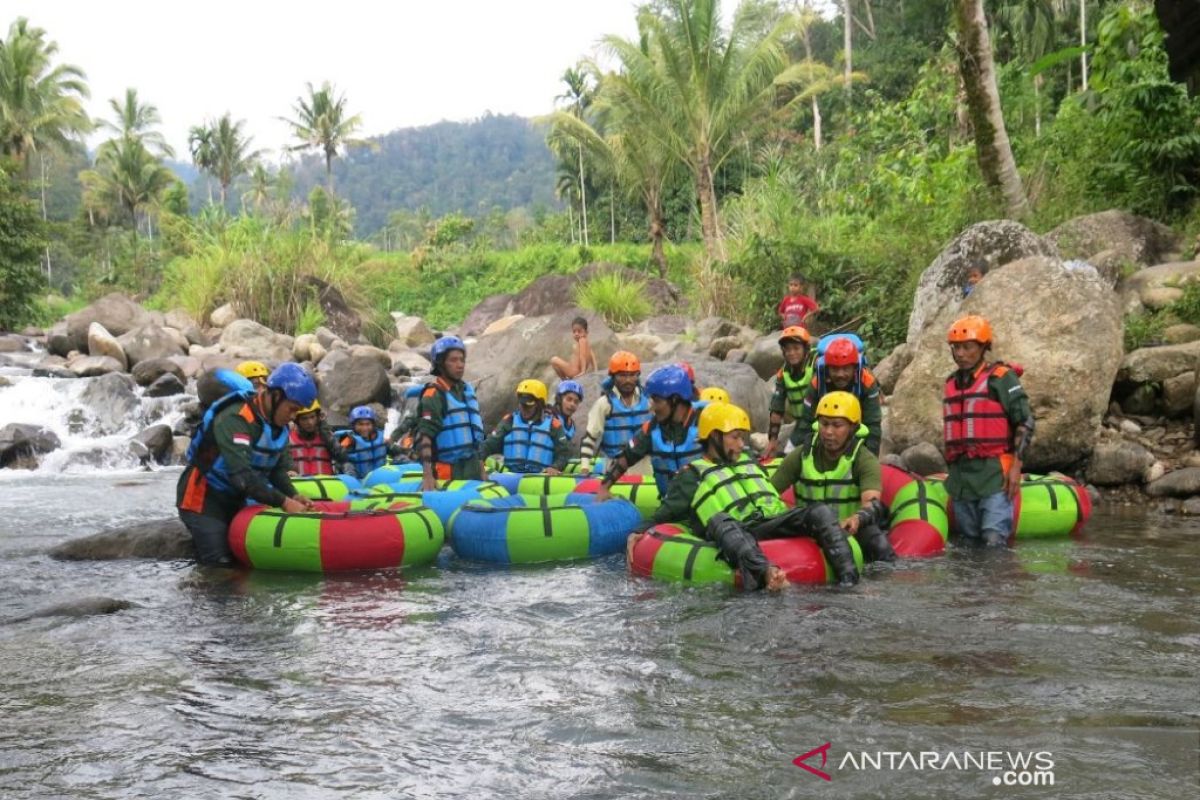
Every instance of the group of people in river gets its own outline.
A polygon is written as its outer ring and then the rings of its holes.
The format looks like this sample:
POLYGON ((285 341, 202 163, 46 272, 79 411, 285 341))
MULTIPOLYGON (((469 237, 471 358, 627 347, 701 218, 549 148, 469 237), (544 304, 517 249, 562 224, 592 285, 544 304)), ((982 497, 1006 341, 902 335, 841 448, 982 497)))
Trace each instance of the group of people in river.
MULTIPOLYGON (((778 339, 784 363, 775 376, 765 450, 750 453, 751 417, 720 387, 701 387, 689 363, 667 364, 643 377, 639 357, 625 350, 615 353, 584 422, 577 461, 572 458, 577 413, 586 399, 579 375, 595 363, 584 323, 573 325, 576 345, 572 360, 553 365, 561 377, 552 393, 539 379, 524 379, 515 388, 516 406, 488 436, 474 387, 464 379, 468 347, 458 336, 443 336, 431 346, 432 381, 414 389, 415 409, 388 438, 369 406, 352 409, 347 430, 334 432, 325 424, 313 378, 299 364, 285 363, 272 370, 257 362, 242 363, 237 374, 224 376, 229 391, 208 408, 192 442, 178 489, 178 512, 194 539, 201 564, 232 565, 226 530, 235 513, 250 500, 301 513, 313 507, 292 485, 292 476, 346 473, 361 477, 392 460, 420 463, 423 491, 434 491, 447 480, 483 480, 490 466, 508 471, 555 475, 567 470, 603 475, 596 501, 604 502, 628 470, 648 456, 661 503, 646 526, 681 521, 715 545, 740 575, 743 587, 777 590, 787 582, 783 572, 762 554, 760 540, 807 535, 817 540, 840 585, 852 585, 860 579, 848 538, 855 536, 867 561, 895 560, 885 529, 888 512, 881 503, 882 408, 879 387, 866 362, 862 340, 852 332, 816 338, 793 318, 778 339), (796 421, 790 436, 781 446, 780 433, 788 416, 796 421), (796 506, 790 509, 780 495, 791 488, 796 506), (783 455, 769 475, 762 464, 783 455)), ((946 483, 958 529, 963 538, 989 546, 1006 546, 1012 532, 1012 502, 1021 482, 1021 463, 1035 426, 1018 368, 988 358, 993 342, 992 326, 981 316, 964 316, 950 327, 947 338, 955 368, 943 386, 944 446, 949 469, 946 483)), ((630 535, 631 549, 643 531, 630 535)))

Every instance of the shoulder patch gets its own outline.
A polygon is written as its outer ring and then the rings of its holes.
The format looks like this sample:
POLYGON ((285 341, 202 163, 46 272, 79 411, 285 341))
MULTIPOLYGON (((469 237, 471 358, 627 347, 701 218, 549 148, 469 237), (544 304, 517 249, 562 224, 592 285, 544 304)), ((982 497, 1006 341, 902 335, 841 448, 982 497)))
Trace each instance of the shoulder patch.
POLYGON ((865 387, 871 387, 875 385, 876 379, 872 372, 865 367, 862 371, 862 382, 865 387))
POLYGON ((249 402, 246 402, 239 410, 238 415, 248 422, 253 424, 256 420, 256 416, 249 402))
POLYGON ((420 395, 423 398, 433 397, 438 392, 438 388, 433 384, 428 384, 420 395))
POLYGON ((995 366, 993 370, 992 375, 997 378, 1002 377, 1007 374, 1011 371, 1008 366, 1003 364, 998 364, 1000 365, 995 366))

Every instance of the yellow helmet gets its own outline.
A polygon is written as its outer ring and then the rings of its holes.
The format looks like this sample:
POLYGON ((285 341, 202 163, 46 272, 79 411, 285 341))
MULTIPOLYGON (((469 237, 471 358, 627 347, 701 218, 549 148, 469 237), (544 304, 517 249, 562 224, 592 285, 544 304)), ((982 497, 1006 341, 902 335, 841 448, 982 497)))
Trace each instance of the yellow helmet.
POLYGON ((298 417, 305 415, 319 412, 321 408, 319 400, 314 400, 312 404, 298 411, 295 416, 298 417))
POLYGON ((724 433, 740 430, 749 432, 751 428, 749 416, 743 409, 730 403, 714 402, 704 408, 700 415, 698 423, 698 433, 701 440, 706 440, 712 432, 717 431, 724 433))
POLYGON ((548 400, 548 389, 544 383, 535 379, 526 379, 518 384, 516 391, 517 395, 524 394, 531 395, 544 403, 548 400))
POLYGON ((728 404, 731 403, 731 398, 727 391, 719 387, 708 387, 703 390, 700 395, 700 400, 712 403, 719 402, 728 404))
POLYGON ((258 378, 266 379, 269 376, 270 372, 266 365, 258 361, 246 361, 239 364, 236 369, 238 373, 250 380, 258 378))
POLYGON ((851 393, 843 391, 833 391, 822 396, 816 407, 816 416, 837 417, 844 418, 856 425, 860 423, 862 418, 861 405, 859 399, 851 393))

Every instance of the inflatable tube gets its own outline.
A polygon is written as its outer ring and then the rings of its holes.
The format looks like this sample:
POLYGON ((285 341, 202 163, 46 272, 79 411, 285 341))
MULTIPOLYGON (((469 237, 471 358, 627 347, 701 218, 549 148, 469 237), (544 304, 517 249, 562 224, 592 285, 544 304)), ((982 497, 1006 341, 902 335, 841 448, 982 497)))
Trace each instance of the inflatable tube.
POLYGON ((590 480, 585 476, 572 476, 568 475, 552 476, 541 474, 504 473, 492 473, 490 479, 507 490, 511 494, 516 494, 533 496, 567 494, 575 491, 578 484, 584 480, 590 480))
POLYGON ((378 485, 370 489, 367 493, 352 501, 353 508, 381 507, 395 502, 420 504, 432 509, 437 515, 447 530, 449 521, 454 512, 469 502, 508 496, 506 492, 484 482, 477 482, 479 487, 448 490, 427 491, 423 492, 418 488, 398 491, 390 485, 378 485))
POLYGON ((624 548, 628 535, 642 522, 641 516, 631 503, 620 500, 598 503, 589 495, 569 494, 537 497, 516 495, 509 497, 471 502, 457 511, 450 519, 450 543, 456 554, 462 558, 502 564, 525 564, 588 558, 618 553, 624 548))
POLYGON ((355 511, 346 503, 323 503, 321 510, 290 514, 276 508, 254 506, 241 510, 230 525, 228 542, 239 563, 258 569, 317 572, 409 567, 434 561, 444 542, 444 527, 432 509, 417 505, 355 511))
MULTIPOLYGON (((607 463, 604 457, 592 459, 591 468, 589 475, 603 475, 607 468, 607 463)), ((569 459, 563 470, 564 474, 580 474, 581 459, 569 459)))
MULTIPOLYGON (((465 490, 478 492, 483 498, 496 498, 510 495, 507 489, 492 481, 464 480, 438 481, 438 491, 445 491, 449 492, 465 490)), ((422 492, 422 478, 418 476, 395 481, 387 484, 378 484, 369 491, 373 491, 378 487, 385 487, 386 490, 398 492, 422 492)))
MULTIPOLYGON (((723 584, 741 588, 740 575, 725 561, 721 559, 716 545, 694 535, 687 526, 670 523, 653 526, 634 545, 630 565, 631 572, 636 575, 692 585, 723 584)), ((819 584, 834 582, 835 575, 816 541, 809 536, 765 540, 759 544, 769 561, 784 570, 790 583, 819 584)), ((862 553, 856 541, 851 537, 849 541, 858 568, 862 570, 862 553)))
MULTIPOLYGON (((1078 535, 1091 516, 1092 510, 1091 498, 1085 487, 1070 477, 1059 473, 1051 473, 1047 475, 1023 474, 1019 493, 1013 504, 1013 534, 1010 540, 1051 538, 1078 535)), ((957 533, 954 522, 952 503, 948 503, 950 529, 957 533)))
POLYGON ((401 480, 410 479, 414 477, 421 478, 422 465, 418 463, 403 463, 401 464, 388 464, 371 471, 362 481, 362 487, 368 488, 381 484, 389 484, 401 480))
MULTIPOLYGON (((628 500, 638 509, 644 521, 650 520, 660 505, 660 501, 657 486, 651 476, 637 475, 624 475, 611 488, 612 497, 628 500)), ((602 482, 601 478, 590 478, 578 481, 575 489, 577 493, 593 494, 598 491, 602 482)))
POLYGON ((896 475, 887 476, 889 472, 905 474, 900 470, 884 466, 884 498, 891 491, 890 501, 883 500, 889 511, 889 528, 888 537, 897 555, 903 558, 926 557, 943 554, 949 530, 949 499, 941 481, 928 481, 909 476, 908 481, 900 481, 896 475))
POLYGON ((346 499, 351 492, 360 488, 360 482, 352 476, 346 475, 321 475, 319 476, 293 477, 291 480, 299 495, 317 501, 340 501, 346 499))
POLYGON ((897 492, 914 481, 921 479, 919 475, 902 468, 881 462, 882 493, 881 500, 885 506, 891 507, 897 492))

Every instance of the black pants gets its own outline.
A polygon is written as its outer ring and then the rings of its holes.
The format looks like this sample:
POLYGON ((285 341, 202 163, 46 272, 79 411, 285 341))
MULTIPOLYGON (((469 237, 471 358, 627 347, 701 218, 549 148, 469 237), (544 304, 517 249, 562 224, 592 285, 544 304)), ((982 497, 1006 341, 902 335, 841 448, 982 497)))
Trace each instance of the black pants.
POLYGON ((815 539, 833 568, 841 584, 857 583, 858 573, 849 544, 832 509, 822 503, 813 506, 797 507, 773 518, 751 518, 741 522, 724 513, 715 514, 709 521, 704 532, 705 538, 715 543, 731 566, 740 571, 744 588, 751 590, 762 588, 770 565, 757 542, 772 539, 810 536, 815 539))
MULTIPOLYGON (((245 504, 243 499, 213 490, 209 485, 204 496, 203 508, 198 512, 179 508, 178 512, 181 520, 192 535, 198 564, 214 566, 234 566, 233 553, 228 543, 228 531, 230 523, 245 504)), ((180 477, 177 495, 177 505, 182 503, 186 485, 194 468, 188 467, 180 477)))

